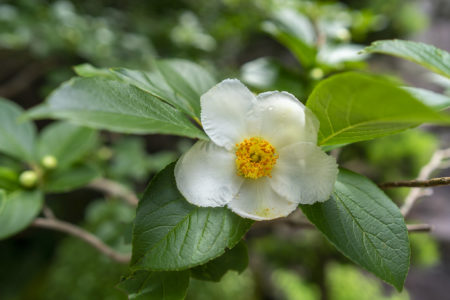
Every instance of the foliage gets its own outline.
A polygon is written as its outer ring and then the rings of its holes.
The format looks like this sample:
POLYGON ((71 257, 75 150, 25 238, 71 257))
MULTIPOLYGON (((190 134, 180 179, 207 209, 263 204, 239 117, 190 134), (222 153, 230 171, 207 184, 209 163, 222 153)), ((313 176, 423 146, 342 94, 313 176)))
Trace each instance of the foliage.
POLYGON ((309 219, 343 254, 375 274, 401 291, 409 266, 410 254, 407 230, 402 216, 399 210, 383 192, 367 179, 357 174, 341 169, 331 199, 323 203, 317 203, 313 205, 301 205, 302 210, 309 219))
POLYGON ((41 193, 37 191, 32 192, 20 191, 7 195, 2 191, 0 189, 0 239, 4 239, 21 231, 29 225, 39 213, 42 208, 43 202, 43 198, 41 193))
POLYGON ((438 247, 437 242, 432 236, 426 235, 414 235, 410 237, 412 257, 415 263, 421 267, 431 267, 437 265, 440 261, 440 255, 438 247))
POLYGON ((177 189, 173 170, 175 164, 171 164, 159 173, 152 181, 139 204, 133 232, 133 254, 131 262, 132 269, 159 270, 182 270, 205 263, 223 254, 226 248, 232 249, 250 227, 253 222, 239 217, 226 208, 200 208, 186 202, 177 189))
POLYGON ((276 270, 272 275, 275 285, 280 289, 287 300, 292 300, 297 299, 300 294, 303 300, 311 300, 320 299, 320 293, 317 288, 317 287, 309 285, 300 278, 295 273, 284 270, 276 270))
MULTIPOLYGON (((39 299, 102 299, 125 299, 124 295, 114 287, 119 280, 122 274, 126 271, 126 267, 116 263, 112 263, 101 254, 73 236, 64 239, 56 250, 55 258, 48 269, 41 288, 42 295, 39 299)), ((95 234, 110 245, 118 249, 123 249, 124 245, 123 235, 129 222, 134 218, 134 212, 130 207, 117 200, 109 200, 99 199, 88 206, 86 211, 87 217, 83 226, 95 234)))
MULTIPOLYGON (((124 295, 111 288, 115 284, 132 299, 256 299, 262 294, 289 299, 318 299, 325 288, 330 299, 358 299, 364 295, 371 299, 409 299, 407 292, 385 296, 381 283, 348 263, 348 258, 401 292, 411 261, 431 266, 439 255, 436 245, 426 236, 409 238, 404 218, 395 204, 371 179, 414 178, 438 146, 437 138, 413 129, 423 123, 448 124, 450 119, 444 110, 450 106, 448 95, 399 84, 399 80, 369 73, 366 59, 370 54, 383 53, 412 61, 438 74, 439 82, 449 88, 450 54, 431 45, 400 40, 380 40, 365 48, 366 38, 376 33, 390 39, 395 32, 411 32, 419 29, 404 21, 418 15, 415 9, 398 0, 382 6, 381 1, 350 3, 302 1, 176 1, 172 3, 131 2, 110 1, 111 8, 102 10, 98 1, 39 1, 21 0, 2 3, 0 9, 0 49, 33 60, 61 60, 70 65, 84 62, 74 68, 77 76, 61 84, 41 103, 26 112, 10 100, 0 98, 0 239, 20 240, 35 231, 24 231, 38 218, 49 219, 49 205, 70 220, 80 220, 87 202, 64 201, 73 197, 83 198, 96 181, 113 183, 115 188, 105 191, 112 197, 87 206, 83 228, 98 237, 113 252, 132 254, 129 267, 117 265, 74 238, 62 240, 46 276, 32 284, 41 285, 42 299, 124 299, 124 295), (303 213, 318 230, 312 233, 279 229, 276 222, 260 225, 236 215, 226 208, 197 207, 188 203, 178 191, 174 176, 174 161, 185 149, 180 145, 149 156, 142 135, 170 135, 190 139, 209 140, 202 127, 200 97, 217 83, 219 78, 239 76, 256 91, 285 90, 293 93, 315 114, 320 124, 317 144, 325 150, 343 148, 343 158, 361 152, 368 177, 341 168, 332 196, 326 202, 300 206, 303 213), (134 199, 152 177, 136 209, 113 198, 134 199), (269 237, 258 237, 259 227, 270 226, 269 237), (48 118, 59 120, 44 126, 31 120, 48 118), (395 14, 388 20, 397 28, 385 29, 387 14, 395 14), (80 207, 79 216, 71 215, 69 210, 80 207), (258 52, 262 42, 266 51, 258 52), (245 271, 250 261, 251 271, 245 271)), ((62 76, 53 74, 58 84, 69 76, 66 67, 62 76)), ((154 136, 156 144, 166 137, 154 136)))
POLYGON ((159 299, 164 300, 170 300, 183 299, 185 296, 187 288, 189 284, 189 271, 177 272, 159 272, 137 271, 119 283, 118 288, 123 290, 131 299, 142 299, 155 300, 159 299))
POLYGON ((435 112, 430 108, 418 101, 406 92, 385 81, 365 75, 346 73, 331 77, 319 84, 308 99, 307 105, 317 116, 321 124, 319 134, 319 145, 345 144, 374 138, 399 132, 423 122, 448 122, 449 119, 435 112))
POLYGON ((330 299, 337 300, 342 300, 346 299, 350 300, 355 299, 364 299, 406 300, 410 299, 407 292, 397 293, 393 292, 390 296, 385 296, 384 293, 383 288, 379 282, 374 283, 374 282, 371 278, 355 268, 355 267, 336 264, 332 264, 327 267, 327 284, 329 287, 330 295, 330 299), (349 288, 342 289, 342 285, 349 288))
POLYGON ((447 52, 430 45, 408 41, 394 40, 387 40, 385 41, 377 41, 370 46, 364 49, 364 52, 371 53, 382 53, 397 56, 419 64, 427 68, 436 73, 450 78, 450 54, 447 52))

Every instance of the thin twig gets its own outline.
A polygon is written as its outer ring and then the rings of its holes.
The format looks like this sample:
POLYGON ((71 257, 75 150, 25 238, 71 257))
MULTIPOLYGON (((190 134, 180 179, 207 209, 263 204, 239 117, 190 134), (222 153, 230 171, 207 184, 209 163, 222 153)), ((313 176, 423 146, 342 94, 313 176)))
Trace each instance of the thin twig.
POLYGON ((14 77, 4 84, 0 86, 0 95, 6 98, 10 98, 25 90, 36 80, 41 76, 51 69, 56 65, 56 60, 52 59, 47 60, 34 62, 29 64, 19 72, 14 77))
POLYGON ((430 187, 441 186, 450 185, 450 177, 437 177, 439 178, 434 178, 426 180, 414 180, 404 181, 388 182, 380 184, 379 183, 379 187, 385 189, 389 188, 408 187, 430 187))
POLYGON ((88 187, 104 192, 111 196, 115 196, 119 197, 123 199, 133 206, 137 206, 139 200, 137 196, 133 192, 123 185, 117 182, 107 179, 103 178, 99 178, 94 180, 88 184, 88 187))
POLYGON ((427 224, 408 224, 407 226, 408 232, 430 232, 433 228, 431 225, 427 224))
MULTIPOLYGON (((427 180, 434 171, 439 168, 443 160, 450 157, 450 148, 442 150, 439 150, 435 152, 430 160, 421 170, 417 179, 418 181, 427 180)), ((423 195, 420 188, 413 188, 410 192, 406 198, 404 203, 400 209, 402 214, 402 215, 406 217, 412 208, 417 199, 423 195)))
MULTIPOLYGON (((268 228, 272 228, 276 225, 285 225, 289 227, 297 230, 302 229, 306 230, 315 229, 314 225, 308 221, 303 221, 295 220, 288 218, 279 219, 271 221, 263 222, 256 222, 252 228, 254 230, 263 230, 268 228)), ((412 233, 419 232, 429 232, 434 228, 428 224, 408 224, 407 227, 408 232, 412 233)))
POLYGON ((46 205, 44 205, 42 209, 42 212, 45 217, 49 219, 55 219, 55 216, 52 210, 46 205))
POLYGON ((126 264, 130 262, 131 256, 127 254, 118 253, 107 245, 96 236, 70 223, 56 219, 42 218, 36 218, 31 225, 35 227, 45 228, 63 232, 68 234, 79 238, 110 258, 120 263, 126 264))

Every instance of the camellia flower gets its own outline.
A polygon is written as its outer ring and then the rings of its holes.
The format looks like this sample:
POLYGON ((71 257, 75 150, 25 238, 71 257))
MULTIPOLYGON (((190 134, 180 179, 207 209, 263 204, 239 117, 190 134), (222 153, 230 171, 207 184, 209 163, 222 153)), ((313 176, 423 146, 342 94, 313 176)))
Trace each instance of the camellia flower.
POLYGON ((316 145, 319 123, 315 115, 292 95, 286 92, 267 92, 255 96, 237 79, 226 79, 201 96, 201 120, 204 130, 212 141, 199 141, 178 160, 175 169, 175 176, 178 189, 189 203, 203 207, 218 207, 226 205, 239 216, 256 220, 266 220, 286 216, 297 208, 299 203, 306 204, 326 201, 332 192, 338 171, 335 159, 327 155, 316 145))

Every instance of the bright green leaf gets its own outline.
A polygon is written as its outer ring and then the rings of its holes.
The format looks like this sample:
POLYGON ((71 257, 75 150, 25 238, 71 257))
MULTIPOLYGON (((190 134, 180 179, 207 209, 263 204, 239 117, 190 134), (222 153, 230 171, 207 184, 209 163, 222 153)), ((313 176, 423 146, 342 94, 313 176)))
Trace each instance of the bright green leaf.
POLYGON ((444 110, 450 107, 450 97, 425 89, 409 87, 405 87, 403 88, 407 91, 417 99, 419 100, 426 105, 436 110, 444 110))
POLYGON ((133 85, 170 104, 194 118, 200 118, 200 97, 216 83, 212 75, 198 65, 188 61, 176 59, 170 60, 161 60, 155 62, 155 69, 149 72, 125 69, 121 68, 111 70, 115 75, 128 83, 133 85))
POLYGON ((51 192, 56 193, 63 192, 67 192, 84 186, 100 175, 98 171, 92 167, 85 165, 80 165, 71 168, 65 169, 58 169, 49 173, 45 179, 45 183, 44 188, 46 192, 51 192))
POLYGON ((4 189, 10 191, 15 190, 20 188, 19 179, 19 174, 15 171, 9 168, 4 167, 0 165, 0 189, 4 189))
POLYGON ((103 77, 111 79, 116 79, 116 76, 111 73, 110 70, 102 68, 97 68, 88 63, 84 63, 76 66, 74 68, 75 73, 81 77, 103 77))
POLYGON ((98 136, 95 130, 88 128, 79 126, 64 122, 56 122, 46 127, 41 133, 38 142, 38 152, 39 160, 48 155, 54 156, 57 160, 58 164, 58 168, 63 169, 68 167, 79 160, 95 147, 98 136))
POLYGON ((43 203, 43 197, 40 191, 17 191, 7 195, 4 192, 0 191, 0 240, 8 237, 21 231, 31 223, 41 210, 43 203))
POLYGON ((313 205, 301 205, 301 208, 310 221, 318 228, 337 249, 353 261, 400 290, 402 289, 409 268, 410 250, 407 229, 402 216, 398 208, 376 185, 366 178, 356 173, 341 169, 331 199, 323 203, 317 203, 313 205))
POLYGON ((85 126, 126 133, 145 134, 157 133, 164 134, 171 134, 196 138, 207 139, 206 135, 198 128, 181 112, 151 95, 131 85, 122 82, 107 80, 100 78, 74 78, 64 84, 51 94, 45 103, 29 111, 28 116, 34 118, 53 118, 70 120, 85 126))
POLYGON ((160 172, 151 182, 138 206, 133 235, 133 249, 131 265, 133 269, 142 269, 158 271, 167 270, 182 270, 205 263, 223 254, 226 248, 231 248, 239 242, 253 222, 247 219, 243 219, 224 207, 215 208, 199 207, 189 204, 178 191, 174 176, 174 162, 160 172))
POLYGON ((450 53, 443 50, 427 44, 416 42, 400 40, 384 40, 380 41, 376 41, 362 51, 365 53, 381 53, 396 56, 416 63, 437 73, 450 78, 450 53))
POLYGON ((219 282, 224 275, 230 270, 234 270, 240 273, 246 269, 248 265, 248 257, 247 248, 244 242, 240 241, 236 246, 231 249, 226 251, 223 255, 203 265, 191 269, 191 274, 194 278, 202 280, 212 281, 219 282))
POLYGON ((29 162, 33 160, 33 155, 35 140, 35 134, 36 130, 34 124, 31 122, 21 122, 17 119, 23 114, 23 109, 14 103, 6 99, 0 98, 0 152, 4 153, 20 160, 29 162))
POLYGON ((122 280, 117 287, 122 290, 128 295, 128 299, 141 300, 181 300, 185 298, 186 293, 189 283, 189 271, 173 272, 160 272, 138 271, 128 277, 122 280))
POLYGON ((387 81, 370 75, 349 72, 333 76, 318 84, 307 101, 307 106, 313 111, 320 121, 319 135, 318 139, 320 145, 346 144, 375 138, 399 132, 424 122, 433 122, 448 123, 450 118, 440 114, 414 98, 411 94, 387 81))

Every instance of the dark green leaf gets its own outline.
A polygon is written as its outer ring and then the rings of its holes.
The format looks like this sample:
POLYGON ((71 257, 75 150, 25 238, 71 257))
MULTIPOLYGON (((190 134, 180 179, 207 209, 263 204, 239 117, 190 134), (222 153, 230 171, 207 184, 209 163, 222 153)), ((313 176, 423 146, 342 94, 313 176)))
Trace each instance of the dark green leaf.
POLYGON ((122 290, 128 295, 129 299, 142 300, 181 300, 185 298, 186 293, 189 283, 189 271, 173 272, 160 272, 138 271, 128 277, 122 280, 117 287, 122 290))
POLYGON ((82 187, 86 185, 91 181, 100 175, 98 171, 90 166, 84 165, 81 165, 66 169, 58 169, 48 174, 48 177, 46 177, 44 187, 45 191, 50 192, 58 193, 59 192, 65 192, 73 190, 82 187))
POLYGON ((15 190, 20 188, 19 179, 19 174, 15 171, 9 168, 4 167, 0 166, 0 189, 4 189, 10 191, 15 190))
POLYGON ((450 53, 430 45, 422 43, 402 40, 384 40, 371 43, 373 44, 362 51, 365 53, 381 53, 396 56, 417 63, 430 70, 437 73, 450 78, 450 53))
POLYGON ((434 92, 429 90, 418 88, 409 87, 405 87, 403 88, 407 91, 417 99, 419 100, 426 105, 436 110, 444 110, 450 107, 450 97, 440 94, 434 92))
POLYGON ((350 171, 341 169, 331 199, 323 203, 317 203, 313 205, 301 205, 301 208, 310 221, 315 225, 340 252, 372 273, 401 290, 409 268, 410 252, 407 229, 402 216, 398 208, 376 185, 366 178, 350 171))
POLYGON ((125 133, 146 134, 154 133, 167 134, 172 134, 194 138, 207 139, 206 135, 189 120, 184 114, 153 96, 133 86, 126 83, 98 78, 74 78, 64 84, 51 94, 45 103, 31 110, 27 116, 34 118, 43 118, 47 117, 70 120, 86 126, 125 133))
POLYGON ((313 111, 320 121, 319 135, 318 139, 320 145, 344 144, 371 139, 399 132, 424 122, 433 122, 448 123, 450 118, 440 114, 414 98, 411 94, 387 81, 370 75, 349 72, 330 77, 317 85, 307 101, 307 106, 313 111))
POLYGON ((38 141, 38 147, 39 159, 47 155, 52 155, 58 160, 58 168, 62 169, 68 167, 79 160, 90 151, 94 148, 98 137, 96 131, 92 129, 71 124, 64 122, 56 122, 48 126, 42 131, 38 141))
POLYGON ((216 83, 213 76, 200 66, 188 61, 176 59, 170 60, 161 60, 155 62, 155 69, 149 72, 125 69, 120 68, 111 70, 114 74, 126 82, 133 85, 170 104, 194 118, 200 118, 200 97, 216 83))
POLYGON ((43 197, 40 191, 17 191, 7 195, 4 192, 0 191, 0 239, 4 239, 21 231, 31 223, 41 210, 43 203, 43 197))
POLYGON ((230 270, 234 270, 240 273, 244 271, 247 267, 248 263, 248 257, 247 248, 244 242, 242 240, 233 248, 227 251, 221 256, 203 265, 191 269, 191 275, 196 279, 212 281, 219 282, 224 275, 230 270))
POLYGON ((174 174, 174 162, 160 172, 151 182, 138 206, 133 235, 133 249, 131 265, 133 269, 142 269, 158 271, 167 270, 181 270, 205 263, 223 254, 226 248, 231 248, 239 242, 253 222, 247 219, 240 218, 225 207, 215 208, 199 207, 189 204, 177 190, 174 174))
POLYGON ((17 120, 23 113, 23 109, 11 101, 1 98, 0 99, 0 152, 4 153, 20 160, 29 162, 33 160, 34 147, 35 141, 35 134, 36 130, 34 124, 31 122, 21 122, 17 120))

